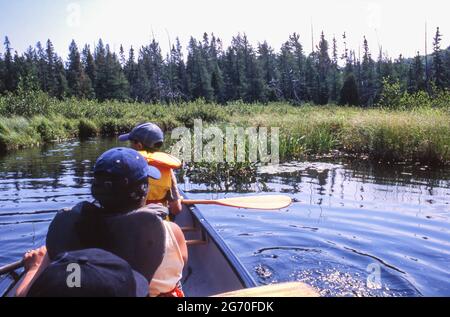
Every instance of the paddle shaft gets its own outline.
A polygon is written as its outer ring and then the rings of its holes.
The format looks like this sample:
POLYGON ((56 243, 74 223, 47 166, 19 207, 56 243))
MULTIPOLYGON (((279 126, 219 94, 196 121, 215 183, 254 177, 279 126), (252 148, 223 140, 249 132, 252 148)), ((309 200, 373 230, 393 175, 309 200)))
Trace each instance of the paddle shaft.
POLYGON ((216 200, 181 200, 182 204, 189 205, 221 205, 223 204, 216 200))
POLYGON ((21 260, 4 266, 2 267, 0 267, 0 275, 8 274, 9 273, 23 266, 23 260, 21 260))
POLYGON ((236 197, 213 200, 199 199, 201 200, 182 200, 182 204, 189 205, 217 205, 229 207, 234 208, 251 209, 262 210, 279 210, 288 207, 292 203, 292 199, 288 196, 282 195, 265 195, 261 196, 252 196, 236 197))

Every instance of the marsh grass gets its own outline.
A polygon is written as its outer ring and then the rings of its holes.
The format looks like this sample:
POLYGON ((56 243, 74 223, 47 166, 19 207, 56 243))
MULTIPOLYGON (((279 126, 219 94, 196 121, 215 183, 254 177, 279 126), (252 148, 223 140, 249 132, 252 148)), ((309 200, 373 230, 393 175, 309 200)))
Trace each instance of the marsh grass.
POLYGON ((186 164, 185 166, 178 175, 179 182, 184 182, 188 179, 190 183, 202 184, 217 192, 227 192, 231 191, 236 192, 247 192, 252 191, 252 184, 257 182, 257 164, 255 163, 244 162, 238 163, 226 163, 197 162, 186 164))
POLYGON ((390 161, 417 161, 430 164, 450 164, 450 98, 448 93, 437 96, 432 100, 423 95, 404 97, 403 104, 410 106, 391 108, 387 107, 368 109, 332 105, 318 106, 307 104, 300 106, 293 106, 285 103, 255 104, 245 104, 241 102, 234 102, 224 106, 199 101, 174 105, 131 103, 113 101, 100 103, 94 101, 70 99, 59 101, 37 92, 19 96, 11 95, 0 97, 0 151, 5 152, 19 148, 28 147, 75 137, 85 138, 99 135, 112 136, 128 131, 139 123, 151 121, 160 125, 167 132, 178 126, 192 127, 195 119, 202 119, 205 125, 252 127, 280 127, 280 160, 300 159, 313 155, 325 154, 332 151, 356 156, 365 155, 375 160, 390 161))

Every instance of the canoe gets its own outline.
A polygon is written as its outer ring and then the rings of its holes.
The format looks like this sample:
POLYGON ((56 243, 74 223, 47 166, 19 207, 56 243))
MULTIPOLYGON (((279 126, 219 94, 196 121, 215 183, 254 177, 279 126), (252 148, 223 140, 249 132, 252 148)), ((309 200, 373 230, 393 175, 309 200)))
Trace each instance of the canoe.
MULTIPOLYGON (((183 210, 181 214, 176 217, 175 221, 182 229, 184 233, 188 244, 189 260, 184 270, 182 282, 183 290, 187 297, 202 297, 250 288, 258 286, 256 282, 237 257, 200 211, 195 205, 189 206, 183 204, 183 210)), ((14 273, 5 278, 0 286, 1 287, 9 282, 9 286, 1 296, 11 296, 14 292, 14 287, 21 275, 14 273)), ((180 193, 185 197, 184 193, 180 193)))

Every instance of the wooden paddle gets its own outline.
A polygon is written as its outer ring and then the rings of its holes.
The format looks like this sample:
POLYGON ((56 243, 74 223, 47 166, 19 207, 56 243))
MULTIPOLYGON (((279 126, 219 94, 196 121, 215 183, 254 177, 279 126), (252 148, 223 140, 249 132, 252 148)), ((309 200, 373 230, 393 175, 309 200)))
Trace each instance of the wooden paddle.
POLYGON ((2 267, 0 267, 0 275, 8 274, 9 273, 23 266, 23 260, 21 260, 4 266, 2 267))
POLYGON ((299 282, 290 282, 286 283, 275 284, 253 288, 246 289, 229 292, 212 296, 213 297, 320 297, 320 294, 313 288, 303 283, 299 282))
POLYGON ((186 205, 218 205, 236 208, 250 209, 267 210, 276 210, 288 207, 292 204, 292 200, 289 196, 279 195, 266 195, 262 196, 252 196, 240 197, 228 198, 216 200, 182 200, 181 202, 186 205))

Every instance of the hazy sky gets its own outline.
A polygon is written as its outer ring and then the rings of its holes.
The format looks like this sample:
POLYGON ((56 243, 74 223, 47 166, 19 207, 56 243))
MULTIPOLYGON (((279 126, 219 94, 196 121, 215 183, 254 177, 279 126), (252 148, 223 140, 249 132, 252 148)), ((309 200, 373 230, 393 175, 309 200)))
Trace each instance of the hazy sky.
POLYGON ((149 42, 153 35, 160 43, 164 52, 168 50, 170 37, 173 43, 177 35, 185 48, 191 35, 201 40, 203 32, 213 33, 221 38, 226 46, 230 43, 232 36, 244 31, 253 45, 265 39, 278 51, 282 43, 287 40, 289 34, 297 31, 307 53, 311 52, 311 21, 314 27, 314 36, 316 43, 323 29, 329 42, 335 34, 342 50, 342 33, 347 32, 349 45, 357 52, 362 42, 363 34, 367 36, 371 50, 377 56, 379 43, 390 56, 395 57, 402 53, 406 56, 413 56, 419 50, 424 53, 424 23, 428 20, 429 40, 429 50, 431 50, 432 37, 438 25, 443 35, 442 47, 450 46, 450 2, 442 0, 413 1, 399 0, 321 0, 305 1, 283 0, 165 0, 129 0, 125 1, 113 0, 53 0, 0 0, 0 36, 8 35, 14 49, 23 52, 30 44, 34 46, 37 41, 45 42, 50 37, 59 54, 65 58, 71 39, 75 39, 79 46, 88 43, 92 45, 100 38, 117 50, 122 42, 127 49, 131 45, 138 47, 149 42))

